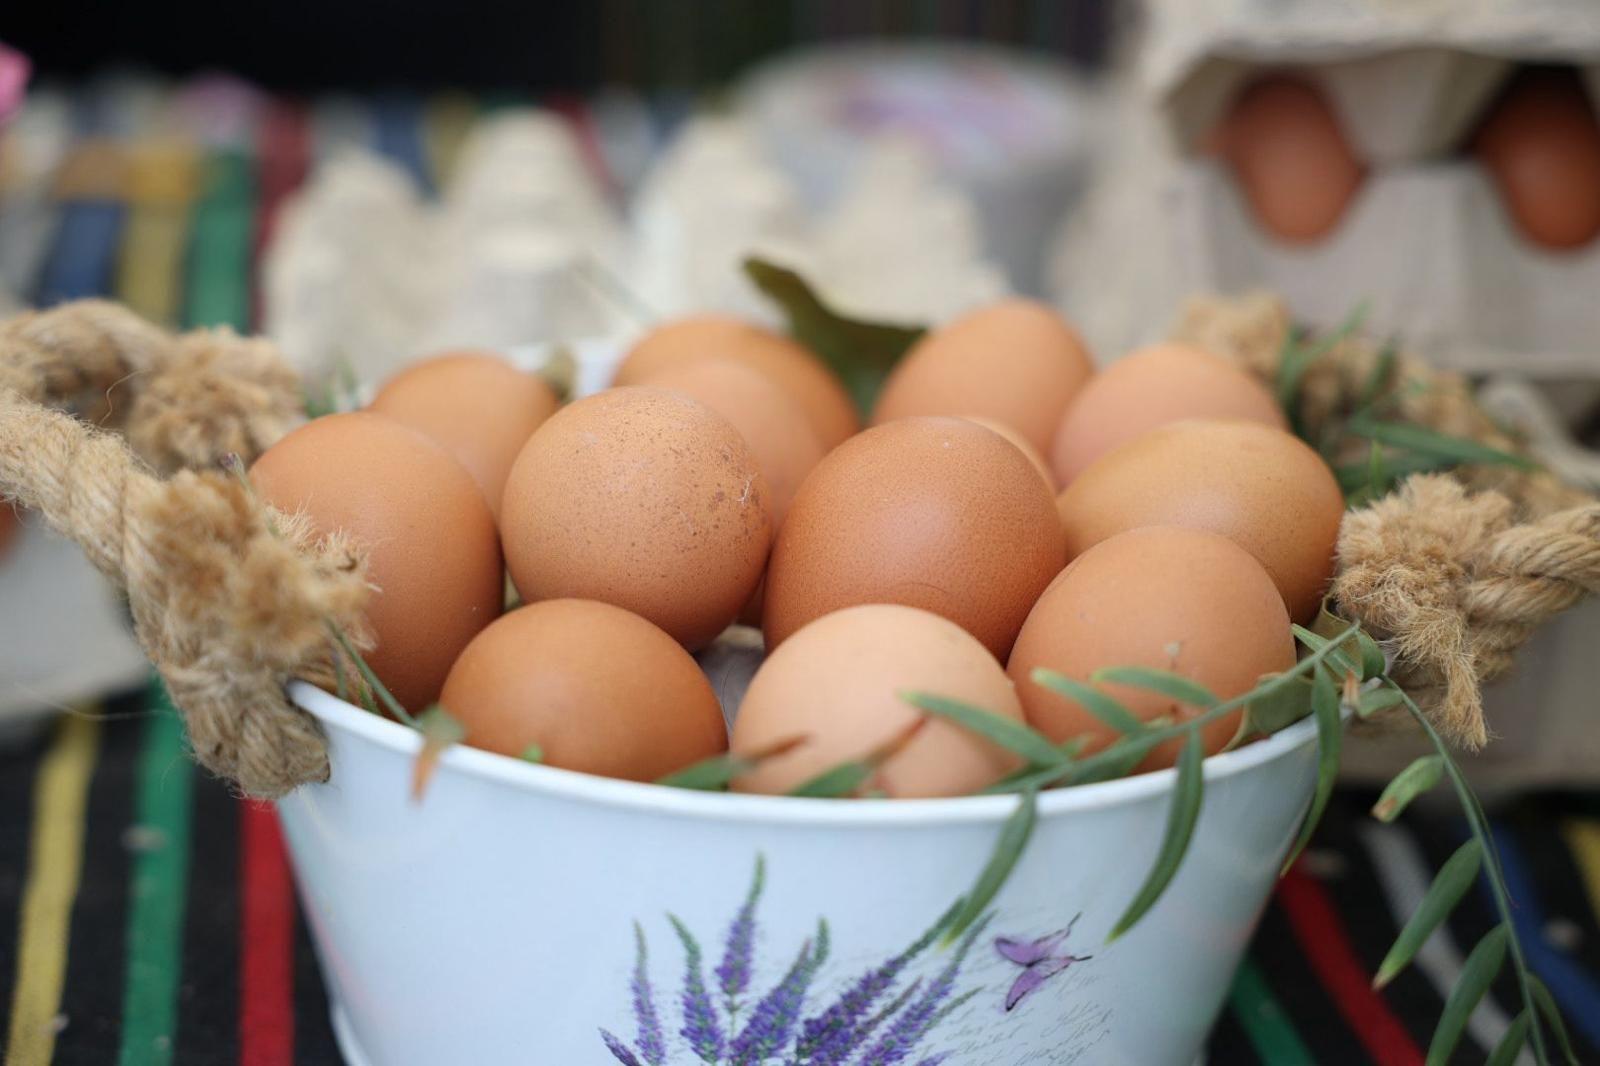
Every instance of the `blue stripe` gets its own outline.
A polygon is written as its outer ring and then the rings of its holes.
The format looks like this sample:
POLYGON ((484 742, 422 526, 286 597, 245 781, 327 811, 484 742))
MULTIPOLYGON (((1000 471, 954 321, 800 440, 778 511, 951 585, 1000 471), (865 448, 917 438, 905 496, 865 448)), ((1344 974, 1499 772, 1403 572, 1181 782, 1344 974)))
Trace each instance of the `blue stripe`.
POLYGON ((421 103, 415 98, 405 94, 384 94, 375 101, 373 109, 375 147, 378 152, 407 171, 425 195, 431 195, 434 190, 433 177, 428 159, 422 126, 423 115, 421 103))
MULTIPOLYGON (((1551 947, 1544 938, 1545 919, 1535 886, 1512 832, 1497 822, 1493 829, 1506 886, 1512 900, 1512 921, 1529 965, 1545 982, 1563 1011, 1568 1025, 1582 1032, 1592 1045, 1600 1048, 1600 983, 1569 956, 1551 947)), ((1487 878, 1479 878, 1479 889, 1493 902, 1487 878)))
POLYGON ((36 297, 39 306, 49 306, 63 301, 102 295, 110 289, 124 216, 124 208, 115 201, 68 201, 63 207, 54 243, 45 263, 36 297))

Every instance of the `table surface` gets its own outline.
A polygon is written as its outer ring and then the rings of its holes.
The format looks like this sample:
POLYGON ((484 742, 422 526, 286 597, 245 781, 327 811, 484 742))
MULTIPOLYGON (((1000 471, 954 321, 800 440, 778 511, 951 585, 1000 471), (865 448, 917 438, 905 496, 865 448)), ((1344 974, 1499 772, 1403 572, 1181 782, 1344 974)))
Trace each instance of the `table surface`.
MULTIPOLYGON (((297 902, 277 819, 271 808, 241 801, 187 759, 181 725, 155 692, 138 691, 95 702, 0 750, 0 1000, 7 1007, 5 1065, 338 1063, 318 967, 297 902)), ((1211 1063, 1420 1063, 1462 958, 1494 922, 1485 896, 1471 893, 1413 967, 1378 995, 1369 979, 1432 874, 1463 838, 1464 826, 1453 814, 1413 812, 1391 827, 1366 817, 1371 794, 1337 793, 1313 848, 1280 885, 1237 977, 1209 1049, 1211 1063)), ((133 203, 56 197, 47 206, 52 234, 21 293, 39 304, 92 295, 117 295, 174 324, 252 326, 256 259, 277 207, 303 176, 308 158, 305 111, 268 102, 259 131, 200 152, 206 165, 175 256, 133 203)), ((1528 797, 1500 812, 1495 827, 1529 958, 1566 1012, 1583 1061, 1600 1061, 1600 801, 1586 796, 1528 797)), ((375 124, 375 147, 417 171, 427 167, 423 110, 391 111, 375 124)), ((1459 1062, 1482 1061, 1514 1012, 1515 991, 1501 981, 1475 1015, 1459 1062)))

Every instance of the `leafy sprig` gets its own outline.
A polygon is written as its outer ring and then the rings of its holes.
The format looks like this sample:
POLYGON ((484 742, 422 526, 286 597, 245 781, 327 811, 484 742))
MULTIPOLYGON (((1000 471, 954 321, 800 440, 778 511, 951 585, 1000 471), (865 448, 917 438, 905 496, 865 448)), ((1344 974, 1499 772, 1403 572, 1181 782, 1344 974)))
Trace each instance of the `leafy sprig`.
POLYGON ((1462 465, 1498 465, 1530 470, 1536 467, 1527 457, 1395 417, 1392 410, 1401 389, 1420 387, 1418 382, 1397 379, 1398 357, 1393 343, 1383 347, 1357 396, 1340 411, 1331 412, 1327 424, 1318 428, 1307 424, 1303 391, 1306 375, 1315 364, 1360 328, 1366 308, 1359 305, 1337 328, 1316 338, 1296 328, 1287 331, 1278 361, 1273 390, 1293 429, 1328 461, 1350 506, 1364 505, 1384 496, 1411 474, 1450 470, 1462 465), (1362 456, 1351 462, 1352 453, 1362 456))

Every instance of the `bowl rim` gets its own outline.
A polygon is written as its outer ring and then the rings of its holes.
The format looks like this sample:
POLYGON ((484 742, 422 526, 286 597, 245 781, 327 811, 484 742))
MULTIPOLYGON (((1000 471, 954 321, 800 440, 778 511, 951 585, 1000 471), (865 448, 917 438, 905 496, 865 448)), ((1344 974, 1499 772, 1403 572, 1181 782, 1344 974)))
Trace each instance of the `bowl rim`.
MULTIPOLYGON (((1003 794, 920 799, 870 799, 840 800, 698 791, 604 777, 527 762, 457 744, 443 753, 430 788, 437 789, 458 773, 552 799, 712 821, 870 829, 893 826, 924 827, 1001 822, 1016 810, 1017 797, 1003 794)), ((295 680, 287 688, 291 701, 315 717, 328 732, 349 735, 397 754, 415 754, 422 744, 422 736, 404 725, 354 705, 304 681, 295 680)), ((1040 819, 1118 807, 1171 792, 1177 771, 1170 768, 1126 778, 1041 792, 1037 810, 1040 819)), ((1309 716, 1271 736, 1203 761, 1204 778, 1208 783, 1244 774, 1303 748, 1315 739, 1315 719, 1309 716)))

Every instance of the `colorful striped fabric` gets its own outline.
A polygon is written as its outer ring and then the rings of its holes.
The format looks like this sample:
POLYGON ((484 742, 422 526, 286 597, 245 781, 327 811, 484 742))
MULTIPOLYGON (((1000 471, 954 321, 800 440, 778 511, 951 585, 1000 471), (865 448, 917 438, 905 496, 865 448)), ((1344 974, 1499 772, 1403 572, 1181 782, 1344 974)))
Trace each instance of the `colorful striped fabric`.
MULTIPOLYGON (((293 890, 284 844, 271 808, 240 800, 185 761, 180 729, 158 685, 64 717, 45 733, 0 755, 0 854, 26 857, 0 868, 0 995, 9 1003, 5 1065, 158 1063, 266 1065, 339 1063, 319 972, 293 890)), ((1337 794, 1316 846, 1280 886, 1240 971, 1210 1045, 1208 1061, 1218 1065, 1419 1063, 1463 955, 1495 923, 1486 899, 1471 896, 1410 969, 1379 996, 1368 981, 1431 871, 1454 849, 1464 829, 1453 813, 1412 813, 1396 826, 1380 826, 1365 815, 1371 794, 1337 794)), ((1600 799, 1541 795, 1502 811, 1495 827, 1532 962, 1565 1009, 1582 1062, 1599 1061, 1600 901, 1593 890, 1600 843, 1600 799)), ((1457 1063, 1483 1062, 1515 1011, 1515 989, 1502 980, 1473 1020, 1457 1063)))
MULTIPOLYGON (((284 842, 273 809, 239 800, 188 760, 182 728, 159 683, 63 716, 41 735, 0 748, 0 1003, 5 1004, 5 1065, 338 1063, 320 975, 295 895, 284 842)), ((1465 831, 1454 816, 1413 812, 1393 827, 1364 816, 1371 795, 1337 795, 1313 849, 1281 884, 1236 979, 1209 1051, 1217 1064, 1420 1063, 1447 994, 1473 944, 1496 923, 1486 898, 1472 895, 1419 954, 1416 964, 1379 995, 1369 978, 1435 871, 1465 831)), ((269 101, 250 141, 174 155, 194 176, 150 189, 136 171, 125 205, 104 189, 61 188, 56 237, 28 291, 49 300, 110 293, 186 325, 249 327, 255 322, 255 264, 278 209, 303 176, 319 136, 309 109, 269 101)), ((1583 1061, 1600 1061, 1600 800, 1570 796, 1530 798, 1503 812, 1496 827, 1529 958, 1566 1011, 1583 1061)), ((344 114, 339 121, 430 184, 449 169, 471 103, 438 107, 395 96, 370 114, 344 114)), ((1482 1062, 1516 1015, 1516 990, 1502 979, 1472 1018, 1459 1062, 1482 1062)), ((597 159, 604 155, 581 103, 564 104, 597 159)))

